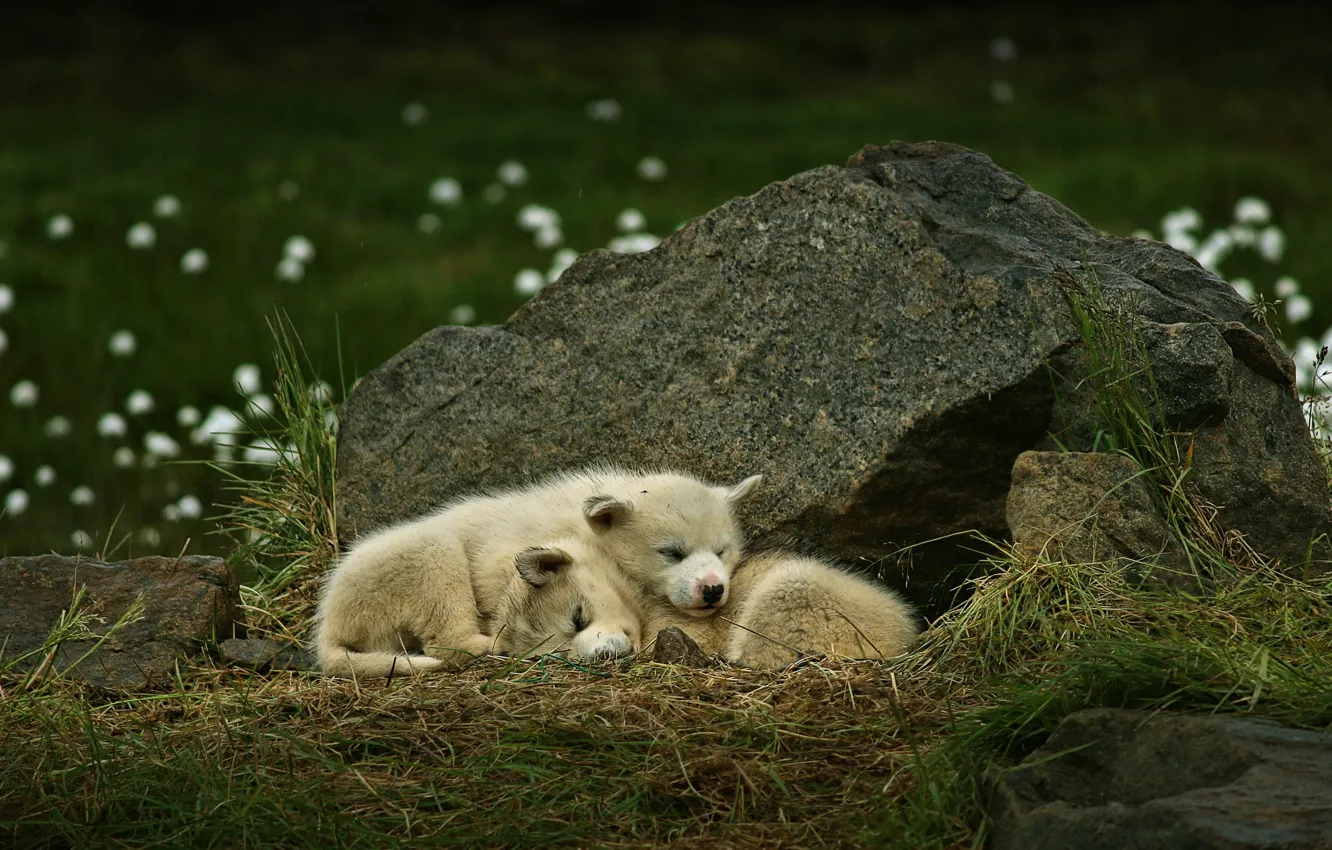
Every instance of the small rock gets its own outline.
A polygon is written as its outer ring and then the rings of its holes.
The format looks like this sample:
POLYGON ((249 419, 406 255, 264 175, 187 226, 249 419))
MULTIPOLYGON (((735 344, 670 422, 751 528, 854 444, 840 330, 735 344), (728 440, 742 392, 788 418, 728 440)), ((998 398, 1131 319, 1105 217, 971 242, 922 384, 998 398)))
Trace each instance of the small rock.
POLYGON ((1029 451, 1020 455, 1014 464, 1006 514, 1017 552, 1031 558, 1045 549, 1049 557, 1062 557, 1072 563, 1096 563, 1114 561, 1139 573, 1150 567, 1151 574, 1191 588, 1196 585, 1184 552, 1153 504, 1149 480, 1133 460, 1121 454, 1029 451))
POLYGON ((712 665, 712 660, 704 653, 699 644, 677 627, 669 627, 659 631, 656 638, 652 662, 692 667, 707 667, 712 665))
POLYGON ((220 656, 224 662, 233 666, 260 671, 294 670, 305 671, 317 669, 313 657, 300 645, 294 642, 265 639, 242 639, 232 638, 224 641, 219 645, 220 656))
MULTIPOLYGON (((61 616, 70 607, 77 585, 86 587, 82 610, 101 618, 89 624, 89 637, 63 642, 53 659, 53 671, 67 672, 102 688, 136 690, 171 681, 178 661, 198 652, 207 642, 231 636, 242 620, 238 585, 230 567, 220 558, 202 556, 148 557, 108 564, 91 558, 49 555, 0 558, 0 584, 6 591, 0 598, 0 643, 8 660, 40 651, 61 616), (143 616, 119 630, 97 646, 98 642, 140 596, 143 601, 143 616)), ((19 663, 20 669, 31 669, 43 662, 35 655, 19 663)))
POLYGON ((1325 850, 1332 847, 1332 743, 1325 734, 1295 730, 1264 722, 1232 717, 1195 717, 1113 709, 1091 709, 1068 716, 1042 746, 1013 771, 989 777, 992 850, 1040 850, 1075 847, 1084 850, 1120 850, 1124 848, 1226 848, 1230 850, 1325 850))

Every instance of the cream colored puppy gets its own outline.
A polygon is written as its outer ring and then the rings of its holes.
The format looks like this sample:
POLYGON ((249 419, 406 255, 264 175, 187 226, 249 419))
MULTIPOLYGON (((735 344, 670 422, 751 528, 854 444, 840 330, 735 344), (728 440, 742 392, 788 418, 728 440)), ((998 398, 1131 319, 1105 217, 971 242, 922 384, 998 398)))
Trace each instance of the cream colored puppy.
POLYGON ((413 592, 403 585, 404 574, 371 573, 362 585, 364 593, 346 600, 353 610, 329 609, 319 643, 321 669, 330 676, 369 677, 428 672, 459 667, 477 656, 491 653, 525 656, 540 652, 566 652, 575 659, 592 660, 619 657, 637 651, 641 643, 640 623, 632 605, 632 590, 616 566, 599 547, 574 538, 520 550, 509 557, 508 578, 488 619, 492 634, 475 631, 476 616, 466 617, 440 619, 440 599, 457 599, 459 577, 436 569, 414 570, 413 592))
POLYGON ((729 662, 759 669, 782 669, 806 654, 875 659, 891 658, 907 651, 918 635, 918 626, 909 606, 893 590, 835 567, 822 560, 779 551, 759 554, 747 559, 734 574, 731 600, 716 617, 702 622, 685 617, 645 597, 636 599, 645 620, 644 633, 650 638, 660 629, 675 625, 695 640, 706 653, 722 653, 729 662))
POLYGON ((639 473, 606 467, 565 474, 525 488, 461 499, 424 518, 395 525, 362 539, 345 554, 326 580, 316 618, 316 650, 321 669, 332 675, 385 675, 403 663, 383 655, 401 654, 413 670, 457 667, 476 655, 494 650, 501 602, 514 587, 515 553, 553 540, 578 541, 595 549, 581 555, 616 564, 636 587, 691 617, 707 617, 726 601, 731 570, 740 557, 742 541, 731 510, 761 479, 756 475, 730 487, 711 486, 690 476, 667 472, 639 473))

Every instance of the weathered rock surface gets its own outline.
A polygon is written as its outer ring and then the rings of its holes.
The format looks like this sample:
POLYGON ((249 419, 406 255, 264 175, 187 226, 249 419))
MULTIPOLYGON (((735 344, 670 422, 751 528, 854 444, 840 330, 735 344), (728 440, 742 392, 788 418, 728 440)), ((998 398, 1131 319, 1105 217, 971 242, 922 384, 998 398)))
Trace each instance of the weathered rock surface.
MULTIPOLYGON (((90 623, 90 637, 63 642, 54 658, 54 669, 62 671, 79 661, 70 674, 104 688, 137 689, 169 682, 178 660, 198 652, 206 641, 232 636, 234 627, 242 621, 238 584, 229 566, 219 558, 201 556, 149 557, 107 564, 89 558, 48 555, 0 559, 0 644, 9 660, 40 649, 72 601, 77 586, 87 588, 80 610, 96 614, 102 621, 90 623), (143 602, 142 618, 121 628, 79 662, 140 596, 143 602)), ((26 668, 42 662, 35 657, 21 665, 26 668)))
POLYGON ((219 644, 219 653, 222 661, 230 665, 263 672, 283 670, 310 671, 318 669, 314 657, 300 645, 292 642, 268 639, 251 639, 229 638, 219 644))
MULTIPOLYGON (((1167 245, 1102 235, 1069 210, 975 152, 947 144, 896 144, 859 151, 845 168, 826 166, 777 182, 698 218, 643 255, 590 252, 500 327, 432 330, 363 379, 342 410, 339 444, 340 528, 347 538, 422 513, 450 498, 593 462, 673 467, 722 482, 762 471, 766 484, 743 506, 741 519, 759 547, 798 541, 848 561, 884 559, 902 547, 970 529, 1006 538, 1005 506, 1013 460, 1047 436, 1058 385, 1047 365, 1080 345, 1053 271, 1094 272, 1105 297, 1162 327, 1156 349, 1179 352, 1179 363, 1161 364, 1162 392, 1181 418, 1201 423, 1194 475, 1224 517, 1270 554, 1290 559, 1303 554, 1311 534, 1332 528, 1325 482, 1292 392, 1290 361, 1230 287, 1167 245)), ((912 550, 913 578, 927 582, 969 556, 956 538, 912 550)))
POLYGON ((659 631, 655 639, 652 660, 658 663, 692 667, 706 667, 711 665, 712 661, 697 643, 683 631, 676 627, 670 627, 659 631))
POLYGON ((1007 519, 1017 551, 1029 556, 1041 553, 1079 563, 1114 562, 1143 575, 1149 572, 1174 584, 1195 585, 1182 579, 1191 575, 1184 552, 1157 510, 1146 478, 1135 461, 1121 454, 1028 451, 1019 456, 1012 469, 1012 485, 1007 498, 1007 519))
POLYGON ((1186 850, 1325 850, 1332 847, 1332 737, 1234 717, 1194 717, 1109 709, 1093 709, 1072 714, 1020 768, 992 782, 990 813, 993 827, 989 846, 995 850, 1066 850, 1148 850, 1153 847, 1186 850))

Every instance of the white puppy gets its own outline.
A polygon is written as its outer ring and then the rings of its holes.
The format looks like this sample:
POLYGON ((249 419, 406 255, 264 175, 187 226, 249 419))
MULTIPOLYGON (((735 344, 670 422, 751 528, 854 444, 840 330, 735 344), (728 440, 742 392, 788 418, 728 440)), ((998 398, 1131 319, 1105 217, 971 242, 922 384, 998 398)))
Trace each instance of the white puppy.
POLYGON ((384 675, 397 664, 390 656, 400 654, 414 670, 457 666, 478 655, 498 648, 501 604, 514 588, 516 553, 554 541, 576 542, 588 548, 574 554, 574 560, 615 564, 636 587, 692 617, 707 617, 726 601, 731 570, 740 557, 742 541, 731 509, 761 478, 755 475, 731 487, 711 486, 689 476, 670 472, 637 473, 614 468, 595 468, 552 478, 529 487, 459 500, 424 518, 395 525, 362 539, 345 554, 326 580, 317 615, 316 651, 322 670, 333 675, 384 675))

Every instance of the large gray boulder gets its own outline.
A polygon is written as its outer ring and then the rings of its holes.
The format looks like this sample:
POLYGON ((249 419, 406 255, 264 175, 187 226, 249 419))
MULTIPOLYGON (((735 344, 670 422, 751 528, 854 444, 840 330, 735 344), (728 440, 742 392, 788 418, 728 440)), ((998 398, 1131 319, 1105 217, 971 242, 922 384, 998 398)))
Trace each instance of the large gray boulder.
POLYGON ((178 662, 200 651, 207 644, 230 637, 242 619, 238 584, 231 568, 221 559, 207 556, 149 557, 107 564, 87 557, 47 555, 0 558, 0 645, 5 648, 0 663, 24 659, 18 666, 25 671, 41 667, 50 653, 42 648, 63 614, 69 610, 77 588, 85 588, 80 612, 97 615, 86 635, 60 643, 47 668, 51 672, 66 673, 104 688, 134 690, 170 683, 178 662), (142 604, 142 617, 105 636, 137 600, 142 604))
POLYGON ((1066 717, 1047 742, 1014 771, 991 779, 991 850, 1153 850, 1157 848, 1224 850, 1329 850, 1332 846, 1332 741, 1324 734, 1231 717, 1194 717, 1112 709, 1091 709, 1066 717))
POLYGON ((1109 299, 1130 308, 1139 322, 1189 329, 1186 363, 1162 370, 1163 391, 1208 428, 1194 456, 1214 465, 1196 476, 1218 504, 1241 497, 1261 510, 1225 516, 1277 557, 1302 557, 1311 535, 1331 527, 1325 482, 1293 393, 1290 361, 1233 290, 1185 255, 1159 243, 1107 236, 979 153, 947 144, 896 144, 862 149, 845 167, 824 166, 773 184, 703 215, 645 254, 590 252, 498 328, 436 328, 364 378, 343 407, 339 442, 340 532, 347 538, 419 514, 452 497, 594 462, 673 467, 721 482, 763 472, 765 480, 740 517, 758 544, 801 544, 850 560, 880 562, 912 543, 913 578, 928 581, 972 556, 958 532, 973 529, 1003 539, 1011 467, 1019 454, 1040 444, 1051 427, 1059 381, 1048 366, 1053 358, 1074 361, 1079 342, 1053 270, 1096 276, 1109 299), (1215 372, 1207 387, 1192 387, 1200 368, 1215 372))

